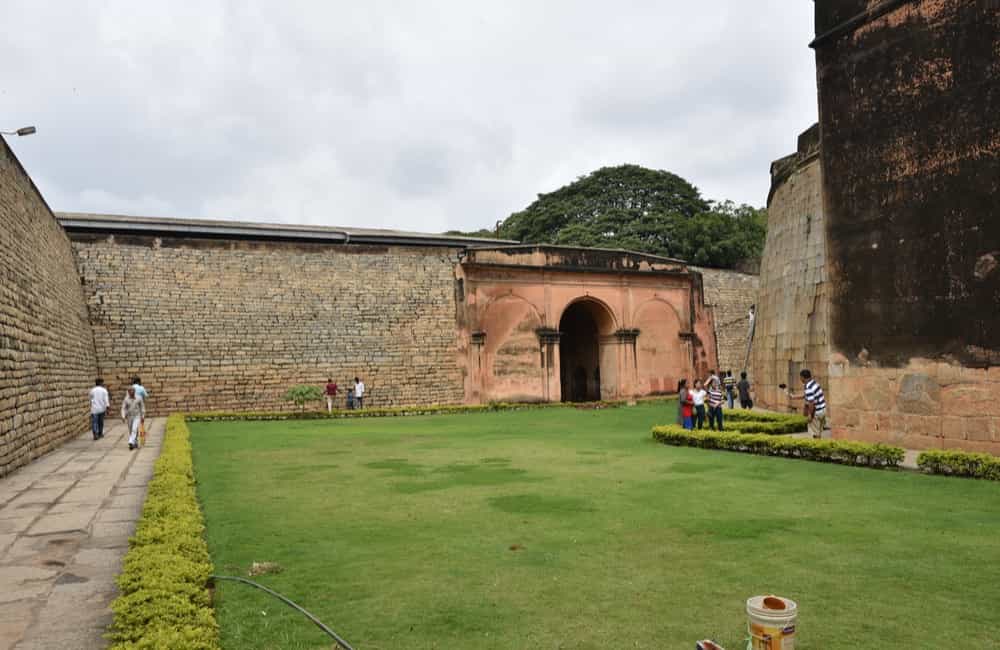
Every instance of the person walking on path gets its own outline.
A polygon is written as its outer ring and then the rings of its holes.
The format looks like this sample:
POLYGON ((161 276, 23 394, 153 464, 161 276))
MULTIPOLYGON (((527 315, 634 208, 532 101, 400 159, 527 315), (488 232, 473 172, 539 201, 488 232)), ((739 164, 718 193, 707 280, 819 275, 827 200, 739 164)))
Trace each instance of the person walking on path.
POLYGON ((716 422, 718 431, 723 431, 723 412, 722 407, 724 398, 721 388, 716 385, 709 388, 708 395, 708 420, 710 429, 716 430, 716 422))
POLYGON ((328 378, 325 389, 325 393, 328 410, 328 412, 332 412, 335 399, 338 393, 338 388, 337 383, 333 382, 332 378, 328 378))
POLYGON ((355 394, 355 400, 356 408, 360 409, 363 408, 363 402, 365 391, 365 383, 355 376, 354 380, 355 384, 354 388, 355 394))
POLYGON ((753 409, 753 402, 750 395, 751 385, 747 378, 747 373, 743 370, 740 374, 741 380, 738 382, 737 387, 741 408, 746 409, 753 409))
POLYGON ((707 394, 706 390, 703 388, 703 384, 701 380, 695 380, 695 387, 691 395, 694 408, 694 414, 696 426, 699 430, 703 428, 706 418, 706 413, 705 402, 707 394))
POLYGON ((808 419, 808 430, 813 439, 821 439, 826 428, 827 422, 827 407, 824 393, 818 381, 813 378, 810 370, 804 368, 800 373, 800 379, 804 386, 804 393, 798 394, 789 390, 788 395, 793 398, 805 398, 804 413, 808 419))
POLYGON ((104 437, 104 421, 107 410, 110 406, 109 395, 107 390, 103 385, 103 379, 99 377, 95 380, 95 386, 91 389, 89 394, 91 405, 91 423, 93 439, 97 440, 104 437))
POLYGON ((146 435, 145 424, 145 405, 148 399, 148 392, 142 384, 139 376, 133 377, 132 384, 135 389, 136 395, 144 404, 143 415, 140 421, 139 432, 140 441, 144 444, 146 435))
POLYGON ((723 380, 723 384, 726 395, 728 406, 731 410, 734 406, 734 391, 736 382, 731 370, 727 370, 723 380))
POLYGON ((121 408, 121 415, 123 420, 128 428, 129 434, 128 445, 130 450, 137 448, 139 432, 145 415, 145 401, 137 396, 135 387, 130 386, 121 408))

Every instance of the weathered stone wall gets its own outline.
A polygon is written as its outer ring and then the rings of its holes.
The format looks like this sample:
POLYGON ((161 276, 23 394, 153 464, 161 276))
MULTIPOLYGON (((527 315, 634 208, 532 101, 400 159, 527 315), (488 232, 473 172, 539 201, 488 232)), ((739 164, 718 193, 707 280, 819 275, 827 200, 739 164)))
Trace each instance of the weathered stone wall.
POLYGON ((755 303, 759 284, 759 276, 735 271, 700 267, 691 267, 702 274, 705 300, 706 306, 712 310, 718 351, 718 370, 732 370, 736 378, 744 367, 747 352, 748 314, 750 306, 755 303))
POLYGON ((807 367, 828 391, 827 370, 829 358, 828 329, 829 286, 826 269, 826 231, 822 205, 822 181, 819 157, 818 128, 814 127, 801 134, 797 152, 773 163, 771 168, 772 184, 768 206, 768 230, 762 261, 758 296, 755 339, 752 352, 756 403, 765 407, 780 410, 796 410, 801 407, 801 400, 792 402, 778 386, 783 383, 801 392, 799 371, 807 367))
POLYGON ((996 0, 919 0, 903 3, 875 3, 864 0, 816 0, 816 48, 824 196, 829 255, 832 419, 836 436, 897 441, 916 447, 958 447, 1000 452, 1000 384, 995 380, 1000 357, 1000 119, 1000 14, 996 0))
POLYGON ((51 211, 5 142, 0 142, 0 314, 0 477, 54 448, 66 440, 88 429, 89 406, 88 393, 95 375, 94 345, 70 243, 51 211))
POLYGON ((454 266, 458 258, 454 249, 344 245, 290 242, 73 234, 74 246, 91 316, 101 370, 119 386, 137 372, 150 392, 150 409, 158 414, 181 410, 254 410, 290 408, 281 395, 294 384, 323 384, 329 375, 345 390, 357 374, 366 381, 368 406, 462 402, 463 384, 458 365, 454 266))

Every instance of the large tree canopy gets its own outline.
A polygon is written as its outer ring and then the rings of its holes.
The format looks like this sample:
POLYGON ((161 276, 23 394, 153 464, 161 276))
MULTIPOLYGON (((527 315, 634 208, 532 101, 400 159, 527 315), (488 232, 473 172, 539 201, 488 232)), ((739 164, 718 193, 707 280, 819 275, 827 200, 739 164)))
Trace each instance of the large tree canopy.
POLYGON ((762 253, 766 223, 765 211, 744 205, 737 206, 730 202, 716 203, 704 200, 696 187, 677 175, 634 165, 624 165, 616 167, 605 167, 551 193, 539 195, 538 199, 525 209, 509 216, 499 227, 499 237, 531 243, 546 243, 594 247, 620 248, 683 259, 694 264, 725 268, 754 263, 762 253))

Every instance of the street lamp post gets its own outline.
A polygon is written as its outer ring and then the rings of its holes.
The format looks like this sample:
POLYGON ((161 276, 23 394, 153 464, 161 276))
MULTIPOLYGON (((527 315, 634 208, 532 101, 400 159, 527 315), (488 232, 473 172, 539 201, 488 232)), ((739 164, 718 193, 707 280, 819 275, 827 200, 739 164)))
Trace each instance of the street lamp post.
POLYGON ((22 127, 13 131, 0 131, 0 134, 7 135, 27 136, 36 133, 36 128, 33 126, 25 126, 27 127, 22 127))

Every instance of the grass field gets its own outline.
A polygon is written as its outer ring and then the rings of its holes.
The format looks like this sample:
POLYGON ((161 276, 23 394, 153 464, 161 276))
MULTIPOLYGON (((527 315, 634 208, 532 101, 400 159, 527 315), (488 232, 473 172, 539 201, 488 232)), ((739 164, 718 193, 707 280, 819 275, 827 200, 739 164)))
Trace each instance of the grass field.
MULTIPOLYGON (((1000 484, 665 446, 650 441, 649 426, 673 419, 674 405, 648 404, 602 411, 549 410, 468 415, 326 421, 192 423, 199 496, 207 519, 209 545, 217 572, 243 575, 252 561, 278 562, 285 571, 259 579, 308 608, 360 650, 516 648, 693 648, 697 639, 711 636, 730 650, 743 650, 745 598, 770 591, 799 601, 798 650, 873 648, 1000 648, 1000 484)), ((243 585, 219 584, 218 613, 226 648, 331 648, 331 642, 306 619, 264 594, 243 585)))

